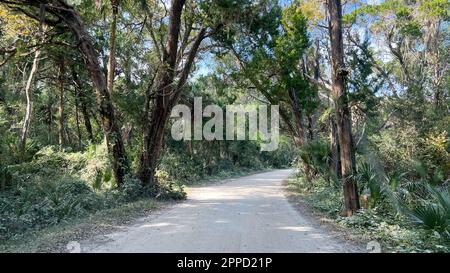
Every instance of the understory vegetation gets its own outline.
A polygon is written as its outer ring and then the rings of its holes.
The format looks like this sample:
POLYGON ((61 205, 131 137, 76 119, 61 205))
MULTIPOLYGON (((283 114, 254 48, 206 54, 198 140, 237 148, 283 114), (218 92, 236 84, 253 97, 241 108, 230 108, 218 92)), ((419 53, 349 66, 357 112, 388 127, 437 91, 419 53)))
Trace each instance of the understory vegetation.
MULTIPOLYGON (((252 149, 245 143, 237 143, 223 149, 229 149, 228 157, 221 160, 214 158, 214 150, 200 147, 193 148, 197 153, 190 156, 185 154, 185 148, 175 143, 161 159, 161 164, 156 173, 160 186, 156 195, 147 191, 138 179, 128 176, 121 187, 117 187, 111 172, 111 167, 107 156, 106 145, 102 144, 95 145, 91 144, 82 151, 77 152, 64 150, 60 150, 58 146, 45 146, 33 154, 30 161, 18 164, 12 164, 2 168, 2 192, 0 192, 0 241, 5 240, 31 230, 37 230, 50 226, 63 223, 74 218, 82 218, 96 212, 113 208, 145 198, 150 198, 158 200, 173 199, 183 199, 187 196, 183 189, 185 185, 192 185, 201 181, 217 177, 221 178, 239 173, 243 174, 254 171, 275 167, 287 167, 291 163, 293 155, 289 156, 288 143, 280 144, 286 148, 277 154, 281 159, 270 155, 254 160, 260 154, 257 145, 252 149), (240 155, 243 149, 247 150, 245 156, 240 155)), ((202 145, 198 143, 193 146, 202 145)))
MULTIPOLYGON (((361 206, 360 211, 351 217, 345 217, 342 213, 344 206, 342 198, 342 188, 339 181, 330 171, 331 151, 327 136, 319 137, 317 141, 313 142, 299 150, 300 157, 307 159, 299 162, 300 173, 289 183, 290 190, 304 198, 309 206, 335 221, 339 227, 357 234, 366 242, 374 240, 380 243, 383 251, 390 252, 450 252, 450 195, 449 164, 450 160, 448 152, 449 146, 446 130, 448 123, 442 123, 442 120, 435 120, 431 130, 420 130, 410 123, 396 119, 390 121, 390 127, 381 131, 370 132, 371 128, 378 128, 379 119, 373 118, 368 121, 366 130, 367 137, 363 135, 356 148, 357 172, 356 176, 361 206), (305 168, 311 170, 309 176, 305 173, 305 168)), ((381 113, 392 110, 387 108, 377 109, 381 113)))
POLYGON ((53 227, 146 200, 179 200, 187 197, 182 187, 213 178, 271 168, 298 167, 301 171, 291 187, 304 195, 311 205, 327 214, 347 230, 361 233, 380 241, 385 250, 403 252, 422 251, 449 252, 450 230, 450 125, 450 59, 449 0, 391 0, 369 1, 313 0, 139 0, 0 0, 0 244, 25 233, 53 227), (229 105, 255 106, 255 112, 222 118, 242 124, 228 137, 225 125, 218 122, 229 105), (271 135, 279 145, 275 151, 260 151, 271 135), (183 139, 175 140, 172 125, 182 123, 183 139), (270 109, 268 125, 260 121, 262 109, 270 109), (199 97, 204 106, 214 106, 215 111, 194 108, 199 97), (180 103, 191 117, 176 113, 180 103), (249 124, 251 115, 256 116, 257 124, 249 124), (245 140, 237 140, 243 131, 245 140), (256 127, 254 134, 245 133, 256 127), (199 132, 201 137, 188 137, 199 132))

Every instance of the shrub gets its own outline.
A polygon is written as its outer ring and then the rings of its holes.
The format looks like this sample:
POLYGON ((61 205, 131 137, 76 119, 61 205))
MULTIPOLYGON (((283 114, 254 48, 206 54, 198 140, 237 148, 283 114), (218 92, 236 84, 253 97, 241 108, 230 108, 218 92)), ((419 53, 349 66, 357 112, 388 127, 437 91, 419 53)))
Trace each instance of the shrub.
POLYGON ((156 196, 157 198, 168 199, 185 199, 186 197, 186 193, 183 188, 182 184, 179 181, 173 180, 170 178, 167 172, 161 170, 157 170, 156 175, 159 187, 158 188, 158 192, 156 196))
POLYGON ((136 200, 143 195, 143 188, 142 184, 140 180, 129 175, 127 175, 124 180, 124 182, 121 187, 117 189, 116 200, 118 202, 128 202, 136 200))
POLYGON ((136 190, 136 180, 131 181, 127 178, 124 188, 119 190, 113 190, 113 185, 105 185, 111 178, 108 160, 104 147, 100 145, 96 149, 92 149, 91 153, 59 151, 57 147, 51 146, 45 147, 34 154, 32 161, 20 164, 8 166, 8 181, 6 189, 0 193, 0 239, 6 239, 14 235, 19 234, 31 229, 36 229, 52 225, 71 218, 84 216, 91 212, 105 208, 109 208, 134 199, 139 195, 139 190, 136 190), (100 187, 96 180, 100 173, 102 173, 100 187))
POLYGON ((438 188, 429 184, 425 184, 425 188, 428 194, 429 198, 428 200, 421 200, 416 206, 411 209, 405 209, 412 222, 420 225, 427 229, 431 229, 447 234, 450 230, 450 195, 449 188, 438 188))
POLYGON ((420 137, 415 127, 411 125, 404 125, 403 128, 387 129, 382 131, 378 134, 370 136, 371 143, 384 167, 388 174, 392 174, 396 172, 414 172, 414 158, 416 158, 418 147, 418 143, 416 140, 420 137))
POLYGON ((428 133, 426 137, 420 139, 420 149, 418 153, 418 158, 424 165, 429 175, 433 175, 433 174, 438 172, 442 173, 442 177, 449 177, 450 173, 450 155, 449 150, 450 144, 447 133, 448 132, 444 131, 439 133, 434 133, 432 132, 428 133))

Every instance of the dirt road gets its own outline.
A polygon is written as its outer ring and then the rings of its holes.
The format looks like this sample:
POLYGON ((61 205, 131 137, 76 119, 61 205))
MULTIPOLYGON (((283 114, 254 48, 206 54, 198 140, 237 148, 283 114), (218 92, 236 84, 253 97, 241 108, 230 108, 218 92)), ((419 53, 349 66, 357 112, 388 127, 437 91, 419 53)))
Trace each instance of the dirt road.
POLYGON ((354 252, 358 249, 352 244, 338 240, 326 231, 319 228, 304 216, 300 215, 285 198, 283 180, 287 179, 293 172, 292 170, 277 170, 224 181, 218 184, 202 187, 188 189, 188 200, 165 210, 156 215, 141 219, 135 224, 115 233, 106 235, 106 240, 83 243, 83 252, 354 252))

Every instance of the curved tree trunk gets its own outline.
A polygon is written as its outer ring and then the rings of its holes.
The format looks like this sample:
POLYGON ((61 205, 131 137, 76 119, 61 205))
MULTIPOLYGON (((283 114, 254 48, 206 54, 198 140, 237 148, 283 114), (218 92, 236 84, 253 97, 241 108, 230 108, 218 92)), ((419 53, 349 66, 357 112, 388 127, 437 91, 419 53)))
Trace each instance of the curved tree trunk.
POLYGON ((163 69, 157 79, 157 96, 152 113, 144 113, 145 119, 143 133, 143 150, 141 154, 139 170, 138 175, 143 184, 151 188, 156 188, 156 183, 154 177, 157 162, 162 146, 165 126, 170 113, 169 106, 170 95, 173 90, 173 83, 175 75, 175 69, 178 50, 178 43, 181 24, 181 19, 182 11, 184 6, 185 0, 173 0, 169 20, 169 31, 166 48, 163 55, 163 69))
MULTIPOLYGON (((80 16, 73 7, 62 0, 43 0, 39 1, 25 0, 19 0, 14 3, 20 5, 25 5, 36 8, 40 11, 46 11, 42 15, 41 21, 45 24, 54 26, 64 22, 77 40, 78 49, 84 61, 85 66, 91 77, 96 94, 98 109, 101 119, 101 125, 107 143, 108 151, 112 158, 112 167, 115 179, 119 186, 123 183, 125 174, 128 170, 128 163, 119 126, 115 116, 115 111, 107 87, 106 81, 98 60, 98 53, 94 47, 92 41, 90 34, 88 33, 80 16), (49 19, 45 17, 45 13, 51 14, 60 20, 49 19)), ((23 14, 33 17, 29 12, 23 14)), ((1 0, 0 2, 6 2, 1 0)))
POLYGON ((32 86, 35 75, 37 71, 39 62, 39 58, 41 53, 40 48, 35 51, 34 57, 33 64, 26 84, 25 91, 27 103, 25 116, 19 141, 19 148, 20 152, 21 160, 24 160, 26 147, 26 141, 30 125, 30 122, 32 115, 33 102, 32 97, 32 86))
MULTIPOLYGON (((98 109, 101 119, 101 125, 106 139, 108 150, 112 158, 112 168, 117 185, 119 186, 123 183, 125 174, 128 170, 128 163, 123 142, 121 135, 120 129, 115 116, 115 111, 107 87, 104 75, 98 61, 98 54, 93 45, 89 34, 85 28, 84 23, 77 12, 73 8, 72 6, 68 5, 63 1, 41 1, 46 3, 46 10, 62 18, 78 41, 78 49, 84 59, 85 65, 91 77, 96 94, 98 109)), ((33 6, 34 1, 26 1, 33 6)))

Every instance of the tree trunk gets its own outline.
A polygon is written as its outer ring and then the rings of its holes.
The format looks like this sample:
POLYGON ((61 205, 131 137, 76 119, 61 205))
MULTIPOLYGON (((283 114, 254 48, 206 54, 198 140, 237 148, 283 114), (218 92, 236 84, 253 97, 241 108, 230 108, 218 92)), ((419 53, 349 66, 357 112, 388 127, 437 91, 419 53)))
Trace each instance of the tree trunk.
POLYGON ((81 111, 83 117, 84 125, 88 134, 88 138, 93 143, 94 139, 91 122, 90 121, 90 116, 87 106, 88 108, 87 98, 84 90, 75 68, 72 68, 72 77, 74 81, 76 86, 74 87, 78 90, 76 92, 78 99, 78 101, 80 105, 81 111))
POLYGON ((328 9, 330 17, 329 29, 331 49, 332 79, 332 92, 335 103, 336 111, 336 122, 339 144, 341 164, 341 170, 343 183, 345 210, 345 214, 349 216, 353 215, 360 207, 356 180, 355 180, 353 139, 352 141, 350 110, 348 104, 348 98, 345 83, 345 79, 348 73, 344 67, 344 57, 342 31, 342 8, 340 0, 328 0, 328 9))
POLYGON ((300 108, 298 96, 296 90, 293 88, 289 87, 288 89, 289 99, 290 97, 290 102, 294 117, 296 126, 296 131, 297 137, 298 139, 296 141, 300 146, 304 144, 305 140, 305 132, 303 122, 302 113, 300 108))
POLYGON ((165 77, 172 72, 170 71, 163 76, 162 84, 159 85, 157 98, 155 107, 150 116, 149 126, 144 127, 144 144, 143 151, 141 155, 141 159, 139 171, 139 176, 144 185, 150 188, 154 188, 157 186, 154 176, 162 147, 164 135, 164 129, 171 111, 177 102, 185 84, 197 53, 201 43, 205 37, 206 29, 202 28, 199 32, 195 41, 192 46, 186 61, 178 83, 175 88, 169 87, 173 85, 173 75, 171 81, 168 81, 165 77), (172 97, 167 94, 173 93, 172 97))
POLYGON ((35 52, 34 57, 33 64, 26 84, 25 91, 27 103, 25 116, 21 134, 19 140, 19 147, 21 160, 24 160, 25 156, 26 145, 26 141, 30 125, 30 120, 31 120, 33 104, 32 95, 32 86, 34 78, 38 68, 40 53, 42 52, 38 48, 35 52))
POLYGON ((52 130, 53 118, 53 110, 52 108, 53 102, 51 94, 48 94, 47 109, 47 118, 46 123, 47 121, 48 139, 48 143, 53 144, 52 130))
POLYGON ((66 4, 62 1, 51 1, 52 5, 47 5, 46 9, 62 17, 77 39, 79 50, 84 60, 87 69, 91 76, 92 81, 96 94, 98 109, 101 119, 101 125, 106 139, 108 150, 112 157, 112 168, 117 185, 119 186, 123 183, 125 175, 128 169, 128 163, 119 126, 115 116, 115 111, 106 85, 105 78, 98 61, 98 54, 93 45, 89 34, 86 30, 83 22, 78 13, 74 10, 72 6, 66 4))
POLYGON ((337 128, 334 115, 330 114, 329 116, 330 132, 331 156, 330 169, 332 175, 334 175, 336 179, 341 180, 342 176, 341 175, 341 168, 340 155, 338 139, 337 132, 337 128))
POLYGON ((117 0, 111 0, 112 14, 112 19, 110 27, 109 48, 109 53, 107 71, 107 88, 110 94, 114 93, 113 92, 114 85, 115 69, 116 60, 115 56, 116 50, 116 31, 117 25, 118 9, 119 1, 117 0))
POLYGON ((313 113, 308 113, 307 116, 308 124, 307 129, 308 127, 308 140, 315 140, 314 121, 314 117, 313 113))
POLYGON ((173 84, 175 73, 176 60, 178 51, 178 40, 180 31, 182 10, 184 6, 185 0, 173 0, 170 14, 169 25, 169 31, 167 45, 163 55, 163 70, 157 77, 158 82, 157 91, 157 96, 152 113, 144 113, 146 119, 143 130, 143 150, 141 154, 138 176, 144 185, 150 188, 156 188, 156 182, 154 178, 157 163, 163 142, 164 130, 169 114, 169 104, 170 94, 173 89, 173 84))
POLYGON ((82 147, 82 136, 80 128, 79 119, 79 91, 76 87, 75 94, 75 116, 77 132, 78 145, 78 149, 81 149, 82 147))
POLYGON ((169 22, 169 31, 166 48, 163 55, 163 69, 157 78, 157 97, 151 114, 143 113, 148 120, 144 122, 143 139, 143 147, 138 174, 143 184, 150 188, 156 188, 157 184, 154 177, 157 164, 162 147, 164 135, 164 129, 171 111, 177 102, 190 73, 196 56, 202 41, 206 35, 206 28, 201 28, 198 33, 192 45, 184 64, 178 83, 174 87, 174 81, 178 50, 178 40, 180 31, 182 10, 184 6, 185 0, 173 0, 172 3, 169 22))
MULTIPOLYGON (((320 75, 320 61, 321 57, 320 52, 320 46, 319 39, 315 39, 315 51, 314 55, 313 72, 313 77, 315 81, 319 81, 320 75)), ((314 109, 315 110, 310 110, 307 116, 308 120, 308 135, 310 140, 315 140, 317 136, 316 137, 315 122, 315 114, 316 110, 314 109)), ((317 93, 314 99, 314 100, 318 101, 319 99, 317 93)))
POLYGON ((64 132, 64 80, 65 68, 64 59, 61 59, 60 63, 59 64, 59 89, 58 112, 58 143, 61 149, 63 147, 65 143, 64 132))

